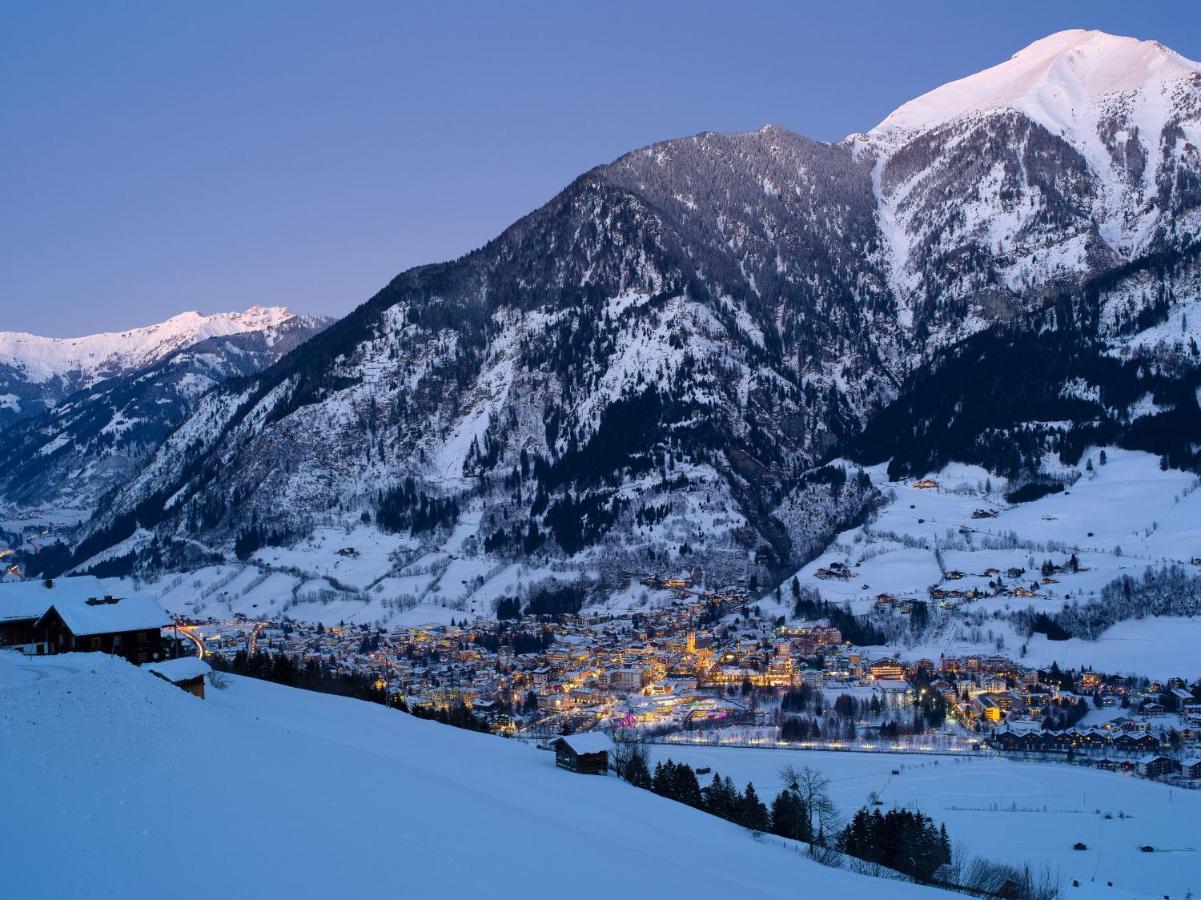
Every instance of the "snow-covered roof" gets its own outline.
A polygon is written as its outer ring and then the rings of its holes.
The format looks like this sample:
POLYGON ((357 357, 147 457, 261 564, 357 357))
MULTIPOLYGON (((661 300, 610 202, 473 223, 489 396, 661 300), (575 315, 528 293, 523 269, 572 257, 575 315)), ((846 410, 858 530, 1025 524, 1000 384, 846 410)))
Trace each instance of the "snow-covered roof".
POLYGON ((211 666, 195 655, 160 662, 150 663, 143 667, 174 683, 189 680, 207 675, 211 670, 211 666))
POLYGON ((562 736, 556 739, 556 742, 562 741, 578 755, 591 754, 612 751, 614 745, 609 736, 602 732, 594 732, 596 731, 562 736))
POLYGON ((53 579, 49 588, 42 579, 0 583, 0 622, 41 617, 55 602, 81 602, 90 597, 103 596, 105 592, 99 580, 93 576, 77 576, 53 579))
POLYGON ((152 596, 136 595, 130 597, 97 601, 91 600, 54 602, 51 608, 56 610, 73 634, 77 636, 156 629, 170 626, 173 621, 152 596))

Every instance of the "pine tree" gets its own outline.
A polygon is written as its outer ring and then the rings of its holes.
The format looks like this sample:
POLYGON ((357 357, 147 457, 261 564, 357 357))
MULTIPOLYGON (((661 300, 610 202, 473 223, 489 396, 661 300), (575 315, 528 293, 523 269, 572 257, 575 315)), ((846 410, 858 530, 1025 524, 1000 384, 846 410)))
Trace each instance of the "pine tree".
POLYGON ((739 824, 754 831, 768 831, 770 822, 767 808, 758 797, 752 783, 748 783, 739 803, 739 824))

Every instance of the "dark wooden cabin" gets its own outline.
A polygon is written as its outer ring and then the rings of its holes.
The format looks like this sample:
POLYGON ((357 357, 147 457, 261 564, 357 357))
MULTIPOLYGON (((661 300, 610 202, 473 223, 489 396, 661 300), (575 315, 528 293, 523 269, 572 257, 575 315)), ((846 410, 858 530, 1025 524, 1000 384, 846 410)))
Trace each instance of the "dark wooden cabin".
POLYGON ((133 596, 127 598, 98 597, 75 603, 54 603, 39 620, 35 627, 44 634, 51 652, 103 652, 120 656, 135 664, 165 659, 167 655, 160 629, 172 625, 172 620, 153 597, 133 596))
POLYGON ((609 756, 613 746, 611 739, 602 732, 588 732, 580 734, 561 736, 551 743, 556 755, 556 765, 574 772, 584 774, 607 774, 609 766, 609 756))

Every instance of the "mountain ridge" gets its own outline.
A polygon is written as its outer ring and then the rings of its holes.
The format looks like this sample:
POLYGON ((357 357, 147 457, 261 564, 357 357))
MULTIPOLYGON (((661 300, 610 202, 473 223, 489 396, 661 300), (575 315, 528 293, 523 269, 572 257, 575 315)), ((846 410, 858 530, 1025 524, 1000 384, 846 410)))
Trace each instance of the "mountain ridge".
MULTIPOLYGON (((1084 391, 1095 398, 1082 408, 1105 433, 1195 466, 1194 451, 1148 434, 1189 417, 1187 389, 1198 368, 1190 329, 1164 330, 1195 306, 1200 272, 1195 256, 1201 165, 1179 140, 1158 146, 1159 175, 1152 195, 1125 183, 1118 215, 1090 157, 1025 114, 1007 111, 936 125, 897 144, 858 134, 834 145, 774 127, 728 135, 709 132, 643 147, 587 172, 487 244, 457 260, 404 271, 361 307, 264 373, 209 394, 85 530, 74 564, 141 531, 153 557, 186 565, 192 542, 228 549, 239 534, 298 535, 320 521, 383 521, 405 530, 473 525, 468 551, 494 559, 556 558, 616 572, 700 561, 734 580, 786 570, 817 552, 833 532, 869 513, 876 500, 866 480, 821 468, 851 448, 874 419, 912 389, 926 391, 965 340, 986 334, 1002 348, 1050 329, 1071 335, 1077 366, 1041 392, 1084 391), (1116 215, 1140 226, 1137 242, 1108 241, 1116 215), (1128 356, 1140 363, 1127 367, 1102 364, 1128 356), (1158 407, 1138 398, 1166 390, 1158 407)), ((1078 436, 1026 421, 1048 398, 1030 396, 965 444, 984 461, 1016 465, 997 448, 1022 433, 1016 467, 1037 470, 1044 453, 1076 447, 1078 436)), ((1172 111, 1172 128, 1191 129, 1201 106, 1201 81, 1172 111)), ((944 388, 969 400, 970 384, 960 380, 944 388)))

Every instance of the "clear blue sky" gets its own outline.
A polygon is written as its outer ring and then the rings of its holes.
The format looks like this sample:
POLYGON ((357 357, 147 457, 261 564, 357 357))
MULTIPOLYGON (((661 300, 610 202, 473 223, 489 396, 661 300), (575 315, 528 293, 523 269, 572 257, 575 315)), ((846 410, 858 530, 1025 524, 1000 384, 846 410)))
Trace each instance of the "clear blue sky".
POLYGON ((684 2, 422 3, 376 2, 25 2, 0 5, 0 328, 63 336, 148 323, 191 308, 209 312, 262 304, 285 304, 306 312, 344 314, 409 265, 458 257, 547 200, 579 173, 643 144, 704 130, 745 130, 770 122, 831 141, 870 127, 905 99, 1000 61, 1036 38, 1064 28, 1083 27, 1160 40, 1195 60, 1201 58, 1201 15, 1195 2, 826 3, 684 2))

